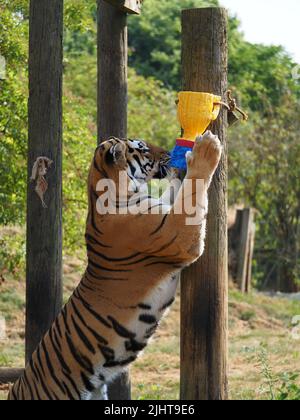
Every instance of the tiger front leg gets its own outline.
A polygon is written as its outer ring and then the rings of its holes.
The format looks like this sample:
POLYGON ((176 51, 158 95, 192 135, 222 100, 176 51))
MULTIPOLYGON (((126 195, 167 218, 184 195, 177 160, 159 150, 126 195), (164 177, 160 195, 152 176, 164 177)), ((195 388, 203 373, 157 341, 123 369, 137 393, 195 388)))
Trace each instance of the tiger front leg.
POLYGON ((187 161, 187 174, 186 179, 196 179, 203 180, 206 187, 208 190, 213 176, 217 168, 221 158, 222 150, 222 146, 220 141, 217 136, 212 133, 211 131, 207 131, 203 136, 199 136, 196 140, 194 148, 192 152, 188 152, 186 157, 187 161))
POLYGON ((203 135, 197 138, 193 151, 187 154, 187 174, 180 193, 174 207, 173 218, 174 223, 181 231, 178 237, 178 244, 184 244, 184 248, 180 246, 182 252, 182 256, 187 263, 191 263, 198 259, 204 252, 206 229, 206 219, 208 211, 208 190, 215 172, 219 164, 222 152, 222 148, 219 138, 209 131, 203 135))

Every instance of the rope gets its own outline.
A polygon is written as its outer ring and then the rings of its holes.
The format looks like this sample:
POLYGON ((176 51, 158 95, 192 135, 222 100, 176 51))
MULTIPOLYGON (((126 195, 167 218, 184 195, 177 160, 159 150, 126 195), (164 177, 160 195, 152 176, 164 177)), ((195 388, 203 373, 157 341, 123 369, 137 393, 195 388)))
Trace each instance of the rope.
POLYGON ((237 106, 237 102, 236 99, 232 97, 232 92, 233 91, 229 90, 227 92, 227 99, 228 103, 226 103, 221 101, 216 103, 216 105, 221 105, 226 107, 229 112, 233 113, 237 111, 238 112, 242 115, 244 121, 248 121, 249 117, 248 116, 242 109, 237 106))

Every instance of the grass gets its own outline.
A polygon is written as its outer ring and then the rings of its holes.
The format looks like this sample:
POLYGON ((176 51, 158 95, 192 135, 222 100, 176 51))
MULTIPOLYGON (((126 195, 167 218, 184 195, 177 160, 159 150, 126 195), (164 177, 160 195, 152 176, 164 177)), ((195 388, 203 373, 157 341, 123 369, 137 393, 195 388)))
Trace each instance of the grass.
MULTIPOLYGON (((299 378, 293 378, 292 374, 300 374, 300 341, 293 338, 292 333, 292 318, 296 315, 300 315, 300 302, 285 299, 268 297, 254 291, 246 296, 231 287, 229 301, 229 374, 230 398, 234 400, 256 400, 271 399, 270 386, 266 378, 267 366, 270 370, 278 388, 283 382, 283 388, 293 389, 300 384, 299 378), (263 369, 262 360, 269 361, 263 369), (292 383, 284 379, 279 378, 292 378, 292 383), (266 352, 263 360, 262 351, 266 352)), ((131 368, 133 398, 143 400, 175 400, 179 398, 180 340, 180 300, 179 295, 169 315, 163 320, 161 327, 144 354, 131 368)), ((10 278, 0 286, 0 315, 5 316, 7 323, 7 332, 8 340, 0 342, 0 367, 9 366, 22 366, 24 351, 24 283, 10 278)), ((82 262, 74 259, 66 262, 64 270, 64 290, 66 299, 80 279, 82 268, 82 262)), ((6 399, 6 392, 0 392, 0 399, 6 399)))

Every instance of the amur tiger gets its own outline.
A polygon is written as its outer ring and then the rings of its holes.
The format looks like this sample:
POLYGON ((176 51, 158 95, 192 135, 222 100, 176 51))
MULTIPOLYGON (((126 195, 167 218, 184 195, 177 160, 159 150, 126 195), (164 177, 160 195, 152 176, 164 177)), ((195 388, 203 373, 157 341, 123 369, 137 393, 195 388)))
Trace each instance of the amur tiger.
MULTIPOLYGON (((211 131, 197 139, 193 152, 187 154, 187 175, 172 204, 165 204, 164 198, 155 200, 143 192, 134 207, 146 203, 140 211, 121 214, 102 214, 99 200, 108 191, 100 191, 99 181, 109 179, 122 189, 117 195, 116 207, 124 210, 133 195, 138 193, 147 182, 155 177, 164 178, 168 174, 169 155, 163 150, 140 141, 109 139, 96 149, 88 178, 89 208, 86 231, 88 266, 80 284, 37 348, 23 374, 10 391, 9 400, 94 400, 107 399, 106 385, 132 363, 143 350, 154 333, 161 319, 174 300, 176 289, 178 271, 197 260, 204 251, 205 230, 208 207, 207 191, 221 156, 222 148, 219 140, 211 131), (190 208, 182 206, 185 194, 192 199, 190 208), (186 223, 193 212, 198 214, 196 223, 186 223), (197 191, 197 180, 202 180, 203 188, 197 191), (126 182, 120 185, 121 174, 126 182), (184 208, 181 212, 176 211, 176 206, 184 208)), ((172 195, 167 193, 164 197, 172 195)))

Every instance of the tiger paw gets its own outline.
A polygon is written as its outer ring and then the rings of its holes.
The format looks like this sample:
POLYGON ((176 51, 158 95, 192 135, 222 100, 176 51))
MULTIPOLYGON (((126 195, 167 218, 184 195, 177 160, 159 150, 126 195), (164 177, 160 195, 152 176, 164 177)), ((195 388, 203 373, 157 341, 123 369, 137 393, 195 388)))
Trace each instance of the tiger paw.
POLYGON ((221 158, 222 152, 222 146, 219 138, 210 131, 207 131, 203 136, 199 136, 196 140, 194 148, 192 152, 188 152, 186 157, 187 161, 187 165, 188 169, 187 174, 189 178, 203 179, 206 183, 210 183, 211 179, 217 168, 221 158))

